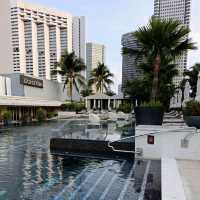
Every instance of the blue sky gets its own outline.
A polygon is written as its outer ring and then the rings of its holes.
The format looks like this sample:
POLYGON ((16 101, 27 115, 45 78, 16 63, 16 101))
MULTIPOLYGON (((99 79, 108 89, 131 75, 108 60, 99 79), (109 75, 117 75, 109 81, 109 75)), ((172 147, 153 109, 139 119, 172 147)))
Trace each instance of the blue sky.
MULTIPOLYGON (((73 15, 82 16, 86 16, 86 37, 87 41, 92 42, 101 43, 106 46, 106 63, 110 69, 115 75, 115 85, 114 89, 116 90, 117 86, 121 81, 121 70, 122 66, 121 49, 121 35, 127 32, 134 31, 139 26, 145 25, 150 17, 153 13, 153 4, 154 0, 25 0, 28 2, 35 4, 39 4, 50 7, 55 8, 59 10, 66 11, 73 15)), ((200 0, 192 0, 192 12, 191 27, 192 31, 191 35, 194 41, 198 43, 200 49, 200 28, 199 24, 200 18, 200 14, 199 10, 200 6, 200 0)), ((200 50, 193 52, 189 53, 189 59, 188 66, 190 66, 196 62, 200 62, 200 50)))

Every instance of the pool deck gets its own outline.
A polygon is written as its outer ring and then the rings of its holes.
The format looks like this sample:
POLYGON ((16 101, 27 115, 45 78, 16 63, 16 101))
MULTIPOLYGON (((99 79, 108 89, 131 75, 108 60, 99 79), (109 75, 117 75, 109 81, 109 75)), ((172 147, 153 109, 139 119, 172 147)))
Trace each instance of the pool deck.
POLYGON ((200 198, 200 161, 184 160, 178 160, 177 162, 183 185, 185 193, 186 199, 187 200, 199 200, 200 198))
POLYGON ((162 126, 136 126, 136 136, 144 135, 144 136, 136 138, 136 149, 141 150, 142 154, 141 158, 146 159, 162 159, 162 200, 200 200, 200 147, 199 149, 200 142, 200 133, 193 128, 188 127, 183 124, 173 124, 165 124, 162 126), (154 138, 154 143, 152 144, 148 142, 148 134, 154 138))
POLYGON ((182 181, 179 170, 177 166, 177 162, 175 159, 171 158, 162 158, 162 166, 161 170, 162 176, 161 180, 162 188, 162 200, 186 200, 183 186, 182 181))

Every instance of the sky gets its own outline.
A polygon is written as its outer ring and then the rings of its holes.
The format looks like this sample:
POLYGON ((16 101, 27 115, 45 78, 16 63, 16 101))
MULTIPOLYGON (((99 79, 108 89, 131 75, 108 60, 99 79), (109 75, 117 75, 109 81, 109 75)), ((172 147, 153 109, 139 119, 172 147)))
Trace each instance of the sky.
MULTIPOLYGON (((68 12, 75 16, 86 16, 86 41, 91 42, 103 44, 106 46, 106 64, 115 76, 114 80, 115 84, 113 87, 113 90, 117 91, 117 85, 121 83, 122 71, 121 41, 122 34, 136 30, 140 26, 145 25, 153 14, 153 8, 154 0, 26 0, 26 2, 42 5, 53 8, 59 10, 68 12)), ((199 24, 200 18, 200 14, 199 10, 200 6, 200 0, 192 0, 191 19, 191 29, 192 31, 190 35, 199 48, 199 50, 193 51, 189 53, 188 60, 188 67, 192 66, 195 62, 200 62, 200 28, 199 24)))

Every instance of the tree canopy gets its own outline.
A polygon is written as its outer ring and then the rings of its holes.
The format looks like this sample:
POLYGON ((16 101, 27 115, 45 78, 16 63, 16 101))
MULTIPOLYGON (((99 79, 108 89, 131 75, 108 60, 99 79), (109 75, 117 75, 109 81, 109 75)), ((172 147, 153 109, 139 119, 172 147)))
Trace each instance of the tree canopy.
POLYGON ((69 54, 66 50, 62 55, 60 61, 61 62, 56 63, 55 69, 52 72, 52 74, 61 74, 64 79, 64 89, 66 86, 68 87, 71 100, 72 102, 73 98, 73 87, 74 89, 74 86, 79 93, 80 87, 85 85, 85 79, 83 75, 81 73, 86 67, 84 63, 81 59, 76 56, 74 52, 70 53, 69 54))
POLYGON ((152 77, 151 90, 151 101, 157 101, 161 96, 160 92, 165 88, 166 89, 171 87, 170 91, 174 90, 173 86, 168 87, 172 81, 173 77, 177 75, 177 70, 172 63, 184 53, 188 50, 196 49, 195 45, 188 36, 191 30, 186 26, 182 25, 179 21, 173 20, 172 19, 166 20, 154 17, 152 17, 148 24, 139 28, 138 30, 133 33, 133 37, 138 41, 139 48, 133 49, 127 48, 123 48, 123 54, 136 55, 138 61, 140 57, 143 61, 142 65, 140 65, 144 71, 151 73, 148 76, 152 77), (166 81, 162 80, 166 78, 166 81))
POLYGON ((97 67, 92 70, 91 75, 89 82, 90 85, 94 85, 96 87, 96 91, 102 93, 107 91, 110 84, 113 84, 113 80, 112 79, 114 76, 110 71, 107 66, 103 63, 99 63, 97 67))

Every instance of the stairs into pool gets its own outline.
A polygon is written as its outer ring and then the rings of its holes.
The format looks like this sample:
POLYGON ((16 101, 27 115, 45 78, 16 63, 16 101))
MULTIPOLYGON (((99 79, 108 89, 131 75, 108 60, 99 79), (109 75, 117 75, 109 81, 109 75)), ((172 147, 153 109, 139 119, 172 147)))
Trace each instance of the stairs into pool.
POLYGON ((47 193, 44 190, 44 194, 37 192, 34 197, 34 199, 44 199, 61 200, 65 199, 70 200, 132 200, 161 200, 161 182, 160 178, 161 174, 160 169, 161 165, 160 161, 156 161, 144 160, 145 161, 136 160, 132 162, 128 160, 120 161, 106 160, 103 165, 95 168, 90 168, 90 166, 86 166, 82 170, 73 180, 74 181, 69 181, 65 184, 56 185, 48 192, 48 197, 44 198, 47 193))

